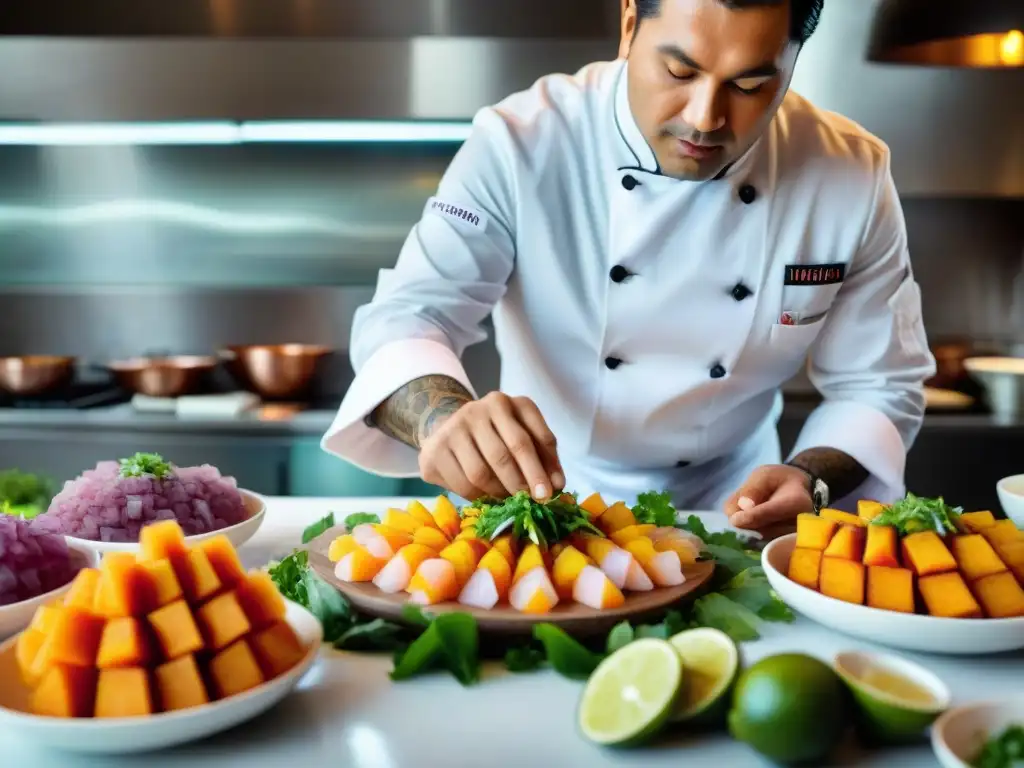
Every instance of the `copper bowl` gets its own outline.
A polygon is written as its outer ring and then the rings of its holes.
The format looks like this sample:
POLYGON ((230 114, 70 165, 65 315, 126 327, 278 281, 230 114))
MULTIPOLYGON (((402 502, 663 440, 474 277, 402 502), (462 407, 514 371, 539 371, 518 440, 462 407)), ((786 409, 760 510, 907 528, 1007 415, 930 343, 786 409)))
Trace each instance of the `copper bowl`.
POLYGON ((131 392, 157 398, 172 398, 195 393, 201 388, 204 379, 218 364, 217 358, 209 356, 169 356, 165 357, 144 357, 112 362, 107 367, 121 388, 131 392))
POLYGON ((71 382, 74 376, 76 358, 68 356, 33 355, 4 357, 0 358, 0 390, 17 396, 31 396, 47 394, 66 388, 71 382))
POLYGON ((300 399, 308 394, 321 359, 333 350, 324 346, 292 343, 293 344, 231 346, 220 352, 228 369, 242 386, 266 399, 273 400, 300 399))

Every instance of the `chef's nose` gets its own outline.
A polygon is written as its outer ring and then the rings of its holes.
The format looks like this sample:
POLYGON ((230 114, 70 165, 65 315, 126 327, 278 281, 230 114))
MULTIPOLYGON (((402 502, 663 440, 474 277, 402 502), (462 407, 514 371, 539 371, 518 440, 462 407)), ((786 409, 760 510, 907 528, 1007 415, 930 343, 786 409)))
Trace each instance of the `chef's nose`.
POLYGON ((691 91, 690 97, 682 114, 682 118, 686 124, 703 133, 714 131, 722 127, 725 122, 725 117, 720 108, 719 101, 720 90, 715 84, 706 81, 698 83, 691 91))

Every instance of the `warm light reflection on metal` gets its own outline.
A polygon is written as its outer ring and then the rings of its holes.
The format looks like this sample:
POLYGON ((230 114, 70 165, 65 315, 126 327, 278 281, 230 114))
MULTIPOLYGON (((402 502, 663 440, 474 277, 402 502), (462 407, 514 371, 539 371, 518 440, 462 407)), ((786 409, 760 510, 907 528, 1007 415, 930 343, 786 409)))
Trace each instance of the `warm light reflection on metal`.
POLYGON ((886 61, 937 66, 983 68, 1024 67, 1024 34, 1016 29, 1006 33, 983 34, 928 42, 894 48, 883 55, 886 61))
POLYGON ((1020 66, 1024 65, 1024 34, 1019 30, 1012 30, 1005 35, 1000 45, 1000 52, 1002 60, 1005 66, 1020 66))

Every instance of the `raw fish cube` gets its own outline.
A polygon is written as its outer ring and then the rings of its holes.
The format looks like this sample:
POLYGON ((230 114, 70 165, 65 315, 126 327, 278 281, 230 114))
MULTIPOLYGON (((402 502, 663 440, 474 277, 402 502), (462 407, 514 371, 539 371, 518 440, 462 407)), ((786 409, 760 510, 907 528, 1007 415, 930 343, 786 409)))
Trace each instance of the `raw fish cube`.
POLYGON ((969 583, 987 576, 1008 571, 1007 566, 998 556, 990 543, 980 533, 953 537, 951 542, 952 552, 961 573, 969 583))
POLYGON ((219 534, 203 541, 198 546, 204 551, 213 569, 222 585, 227 588, 232 588, 245 578, 246 573, 235 548, 225 534, 219 534))
POLYGON ((451 543, 448 537, 436 528, 424 526, 418 529, 413 535, 413 543, 421 544, 439 552, 451 543))
POLYGON ((328 557, 331 562, 338 562, 347 554, 360 547, 351 534, 345 534, 335 538, 331 543, 328 550, 328 557))
POLYGON ((491 544, 492 548, 499 551, 508 561, 511 568, 515 569, 520 551, 519 541, 510 534, 505 534, 492 540, 491 544))
POLYGON ((481 557, 477 567, 478 570, 487 570, 492 574, 493 580, 499 596, 499 601, 505 599, 512 582, 512 569, 504 555, 495 549, 491 549, 481 557))
POLYGON ((100 668, 123 667, 141 667, 147 665, 153 657, 150 641, 142 622, 131 616, 108 620, 103 630, 96 659, 96 666, 100 668))
POLYGON ((338 579, 348 582, 367 582, 372 580, 385 566, 392 556, 385 559, 379 558, 370 553, 366 548, 360 546, 342 557, 335 566, 335 574, 338 579))
POLYGON ((224 698, 253 688, 263 683, 265 679, 256 659, 246 640, 242 639, 222 650, 210 660, 209 671, 213 688, 216 692, 217 698, 224 698))
POLYGON ((863 527, 859 527, 843 524, 835 533, 823 552, 824 557, 834 557, 861 562, 864 554, 866 533, 863 527))
POLYGON ((861 562, 829 557, 823 557, 821 567, 819 586, 821 593, 833 598, 856 604, 863 604, 865 589, 865 569, 861 562))
POLYGON ((796 547, 800 548, 822 550, 827 546, 838 526, 837 522, 808 513, 800 513, 797 518, 797 532, 796 547))
POLYGON ((1011 573, 1007 572, 1001 572, 988 575, 981 578, 973 584, 973 589, 986 614, 992 618, 1007 618, 1024 616, 1024 590, 1011 573))
POLYGON ((236 592, 227 592, 211 599, 197 610, 198 621, 208 649, 215 651, 220 650, 248 633, 252 628, 239 602, 236 592))
POLYGON ((394 550, 385 537, 381 535, 371 523, 365 523, 356 526, 352 531, 353 538, 366 552, 375 558, 385 562, 393 556, 394 550))
POLYGON ((593 562, 588 557, 572 546, 565 546, 555 559, 552 568, 552 580, 559 598, 567 600, 572 598, 573 588, 577 578, 586 566, 593 562))
POLYGON ((282 619, 285 614, 285 603, 280 593, 267 573, 260 571, 252 571, 242 583, 237 587, 237 595, 241 606, 253 628, 260 629, 282 619))
POLYGON ((593 565, 587 565, 581 572, 574 585, 572 597, 576 602, 598 610, 614 609, 623 605, 625 600, 622 592, 611 581, 603 571, 593 565))
POLYGON ((822 554, 820 550, 796 547, 791 555, 787 573, 789 579, 807 588, 817 590, 819 586, 822 554))
POLYGON ((252 636, 248 641, 266 679, 271 679, 284 673, 296 666, 306 655, 307 650, 292 628, 286 622, 278 622, 252 636))
POLYGON ((946 572, 919 578, 918 587, 929 614, 936 617, 959 618, 982 618, 982 611, 960 574, 956 572, 946 572))
POLYGON ((453 564, 457 581, 460 587, 467 582, 475 569, 480 558, 476 549, 466 541, 462 540, 454 542, 440 552, 440 558, 447 560, 453 564))
POLYGON ((194 655, 188 654, 158 666, 154 671, 154 680, 157 694, 162 711, 173 711, 202 705, 209 702, 209 697, 194 655))
POLYGON ((557 604, 559 599, 544 567, 535 568, 522 576, 519 580, 514 582, 509 592, 509 601, 513 608, 524 613, 539 614, 547 613, 557 604))
POLYGON ((154 608, 158 608, 180 599, 184 594, 170 560, 164 560, 148 561, 141 563, 141 567, 148 573, 151 589, 151 595, 154 608))
POLYGON ((896 568, 900 566, 898 555, 898 537, 896 529, 892 526, 868 525, 863 560, 864 565, 896 568))
POLYGON ((204 645, 203 639, 189 607, 184 600, 178 600, 156 610, 148 615, 148 620, 167 659, 174 659, 182 655, 194 653, 203 649, 204 645))
POLYGON ((548 559, 545 552, 536 544, 531 543, 524 548, 517 561, 513 575, 513 584, 526 573, 538 567, 547 567, 548 559))
POLYGON ((418 520, 408 513, 395 509, 388 509, 385 513, 381 521, 384 526, 411 534, 415 532, 418 528, 422 527, 424 523, 418 520))
POLYGON ((398 551, 395 555, 373 578, 373 583, 385 593, 396 593, 405 590, 417 568, 423 561, 437 556, 433 549, 422 545, 413 543, 407 545, 398 551))
POLYGON ((625 587, 631 568, 635 562, 632 555, 609 540, 595 536, 584 536, 581 540, 585 552, 609 577, 615 585, 621 589, 625 587))
POLYGON ((385 540, 392 551, 396 552, 404 546, 412 542, 412 534, 406 531, 379 524, 374 524, 373 529, 385 540))
POLYGON ((96 680, 96 673, 93 668, 58 664, 49 668, 31 695, 31 711, 37 715, 62 718, 89 717, 93 714, 93 705, 96 680))
POLYGON ((459 593, 459 587, 454 567, 449 560, 440 558, 431 558, 420 563, 407 588, 411 601, 423 605, 429 605, 456 599, 459 593))
POLYGON ((497 605, 501 597, 496 584, 494 576, 489 570, 477 568, 460 592, 458 599, 461 604, 488 610, 497 605))
POLYGON ((904 537, 902 541, 903 556, 904 564, 912 569, 920 577, 956 570, 957 562, 940 537, 934 531, 923 531, 904 537))
POLYGON ((913 582, 913 572, 908 569, 879 566, 869 566, 867 570, 867 604, 871 607, 886 610, 908 613, 914 613, 915 605, 913 582))
POLYGON ((94 716, 98 718, 112 718, 151 715, 154 711, 148 673, 144 668, 138 667, 100 669, 97 681, 94 716))

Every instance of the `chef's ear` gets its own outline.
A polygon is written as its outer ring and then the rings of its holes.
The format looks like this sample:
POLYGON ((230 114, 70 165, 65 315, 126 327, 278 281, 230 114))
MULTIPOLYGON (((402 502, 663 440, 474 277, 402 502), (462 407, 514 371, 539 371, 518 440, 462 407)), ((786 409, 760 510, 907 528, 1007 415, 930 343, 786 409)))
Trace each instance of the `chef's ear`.
POLYGON ((628 57, 633 39, 635 34, 638 21, 637 9, 635 0, 621 0, 622 11, 621 24, 621 34, 618 58, 624 59, 628 57))

